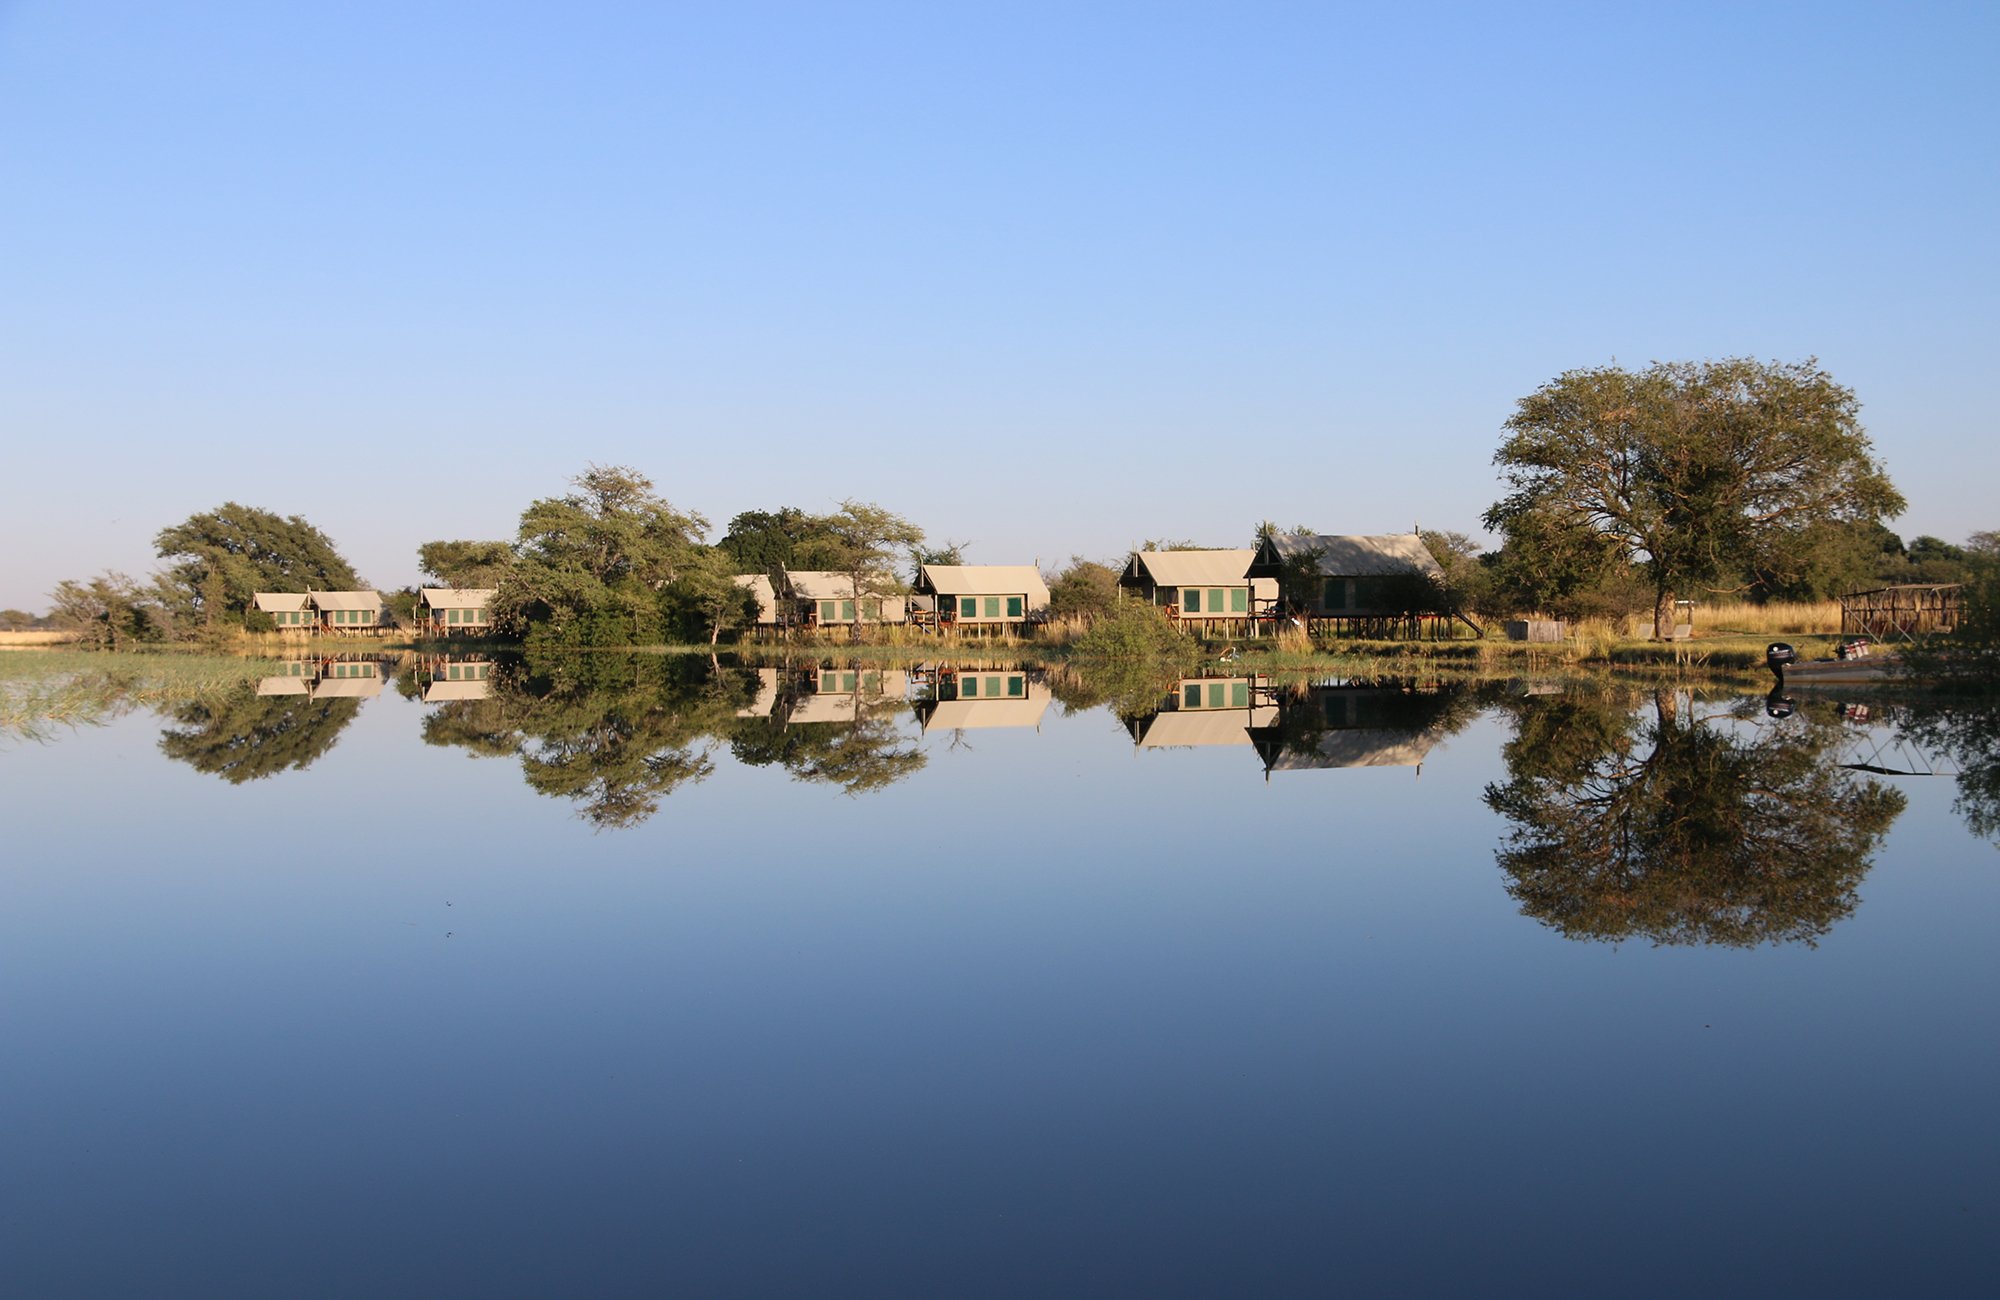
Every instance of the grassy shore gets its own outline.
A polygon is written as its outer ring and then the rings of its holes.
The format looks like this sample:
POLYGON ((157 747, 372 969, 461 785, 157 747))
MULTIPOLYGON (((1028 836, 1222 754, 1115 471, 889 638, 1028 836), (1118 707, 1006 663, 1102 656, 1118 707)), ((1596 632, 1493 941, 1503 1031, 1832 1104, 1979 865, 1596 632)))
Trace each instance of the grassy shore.
POLYGON ((57 728, 95 725, 136 708, 220 698, 276 670, 271 660, 212 654, 172 652, 120 653, 68 650, 24 650, 0 653, 0 738, 39 740, 57 728))

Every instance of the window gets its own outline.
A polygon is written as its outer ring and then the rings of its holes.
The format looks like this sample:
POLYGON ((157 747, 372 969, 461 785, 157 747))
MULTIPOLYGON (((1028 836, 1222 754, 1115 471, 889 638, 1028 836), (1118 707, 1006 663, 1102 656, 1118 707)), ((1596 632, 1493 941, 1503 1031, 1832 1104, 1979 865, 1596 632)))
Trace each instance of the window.
POLYGON ((1249 687, 1248 683, 1239 682, 1231 685, 1231 707, 1242 708, 1249 707, 1249 687))
POLYGON ((1184 613, 1197 613, 1201 612, 1202 591, 1197 588, 1184 589, 1182 607, 1184 613))
POLYGON ((959 685, 959 694, 965 698, 974 698, 978 696, 978 681, 976 677, 967 676, 961 679, 959 685))
POLYGON ((1009 596, 1007 600, 1007 608, 1008 618, 1019 619, 1023 617, 1024 609, 1024 597, 1018 596, 1009 596))
POLYGON ((985 697, 990 698, 998 698, 1002 693, 1002 680, 998 677, 988 677, 985 681, 985 697))
POLYGON ((824 600, 819 603, 819 618, 822 623, 829 623, 836 620, 837 602, 832 600, 824 600))
POLYGON ((883 616, 883 601, 879 598, 869 598, 861 601, 861 610, 864 618, 874 621, 881 621, 883 616))
POLYGON ((977 617, 977 601, 975 597, 967 596, 959 598, 960 616, 966 618, 972 618, 977 617))
POLYGON ((1238 613, 1247 613, 1249 608, 1248 597, 1249 593, 1247 588, 1231 588, 1229 592, 1230 604, 1230 611, 1238 613))
POLYGON ((1341 578, 1329 578, 1325 580, 1322 601, 1322 609, 1337 610, 1347 608, 1346 589, 1346 580, 1341 578))
POLYGON ((832 694, 837 688, 837 674, 830 672, 823 672, 820 676, 819 691, 832 694))
POLYGON ((1224 602, 1225 598, 1223 589, 1210 589, 1208 593, 1209 602, 1208 606, 1210 613, 1221 614, 1224 610, 1224 602))
POLYGON ((991 619, 996 619, 1000 617, 1000 599, 995 596, 986 596, 984 600, 984 617, 991 619))
POLYGON ((1183 689, 1183 708, 1199 708, 1201 701, 1201 687, 1197 684, 1186 684, 1183 689))
POLYGON ((855 602, 851 599, 841 601, 841 617, 843 621, 853 621, 855 617, 855 602))
POLYGON ((1024 696, 1024 679, 1019 676, 1010 676, 1007 680, 1007 693, 1010 698, 1018 698, 1024 696))
POLYGON ((461 622, 461 611, 457 609, 452 609, 447 612, 447 622, 453 624, 461 622))
POLYGON ((854 693, 856 686, 857 677, 855 673, 849 672, 841 674, 841 691, 848 693, 854 693))
POLYGON ((1213 683, 1208 686, 1208 703, 1210 708, 1223 708, 1225 699, 1225 685, 1221 683, 1213 683))

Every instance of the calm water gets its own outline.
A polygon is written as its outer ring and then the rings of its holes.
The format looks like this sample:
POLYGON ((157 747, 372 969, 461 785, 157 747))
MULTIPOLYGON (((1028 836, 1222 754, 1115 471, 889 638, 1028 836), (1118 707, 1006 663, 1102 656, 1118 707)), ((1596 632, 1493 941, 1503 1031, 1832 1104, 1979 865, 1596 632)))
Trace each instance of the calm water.
POLYGON ((240 699, 143 714, 0 750, 8 861, 0 877, 0 1291, 12 1295, 1027 1295, 1979 1293, 2000 1282, 2000 1053, 1991 1001, 2000 979, 1991 721, 1809 699, 1778 720, 1756 699, 1514 683, 1273 685, 1244 677, 1111 688, 1027 671, 711 670, 703 663, 599 658, 571 665, 310 663, 240 699), (1842 763, 1940 773, 1875 777, 1842 763))

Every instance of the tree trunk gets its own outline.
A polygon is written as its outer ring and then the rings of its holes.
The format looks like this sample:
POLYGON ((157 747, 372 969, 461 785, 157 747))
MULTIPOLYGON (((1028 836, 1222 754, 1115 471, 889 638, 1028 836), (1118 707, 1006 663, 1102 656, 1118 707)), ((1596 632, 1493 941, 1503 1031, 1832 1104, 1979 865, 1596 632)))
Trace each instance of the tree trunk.
POLYGON ((1662 588, 1657 592, 1654 614, 1655 618, 1653 635, 1655 640, 1670 640, 1674 624, 1676 604, 1672 589, 1662 588))

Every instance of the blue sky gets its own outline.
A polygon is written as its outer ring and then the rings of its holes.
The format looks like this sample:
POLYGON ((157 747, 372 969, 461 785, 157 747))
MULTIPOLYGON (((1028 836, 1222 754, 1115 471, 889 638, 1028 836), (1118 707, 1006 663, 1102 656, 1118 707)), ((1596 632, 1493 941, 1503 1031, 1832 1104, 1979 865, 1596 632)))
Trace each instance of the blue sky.
POLYGON ((2000 523, 1989 375, 1998 338, 1996 6, 1938 6, 730 5, 0 4, 0 422, 8 486, 0 526, 0 605, 41 609, 54 582, 111 567, 145 573, 158 529, 229 498, 311 518, 381 587, 411 582, 423 539, 510 536, 521 508, 593 461, 642 467, 672 501, 722 522, 744 509, 875 499, 988 563, 1112 556, 1147 536, 1242 544, 1263 517, 1345 532, 1475 526, 1498 492, 1490 458, 1514 400, 1574 366, 1737 355, 1819 360, 1860 395, 1875 446, 1911 503, 1897 531, 1956 539, 2000 523))

